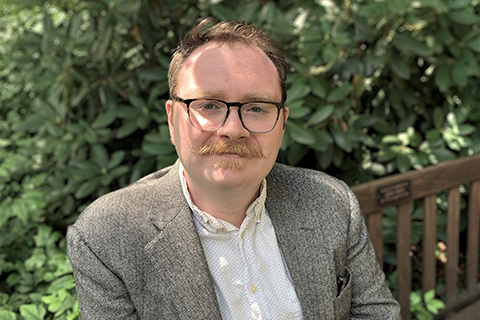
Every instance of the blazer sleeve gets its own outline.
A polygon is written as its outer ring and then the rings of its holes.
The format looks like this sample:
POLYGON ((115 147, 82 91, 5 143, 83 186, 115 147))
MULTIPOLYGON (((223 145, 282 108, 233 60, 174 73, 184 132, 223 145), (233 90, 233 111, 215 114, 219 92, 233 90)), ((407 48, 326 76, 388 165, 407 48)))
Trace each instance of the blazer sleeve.
POLYGON ((351 190, 345 185, 348 195, 350 210, 350 222, 348 228, 346 267, 350 277, 348 286, 351 286, 351 301, 349 319, 396 319, 400 320, 400 308, 397 301, 393 297, 386 283, 385 276, 378 263, 366 226, 365 221, 361 212, 356 198, 351 190))
POLYGON ((120 319, 129 320, 140 319, 132 301, 122 280, 104 264, 92 250, 75 226, 71 226, 68 230, 67 235, 67 252, 72 265, 76 285, 76 289, 81 315, 83 320, 114 319, 120 319))

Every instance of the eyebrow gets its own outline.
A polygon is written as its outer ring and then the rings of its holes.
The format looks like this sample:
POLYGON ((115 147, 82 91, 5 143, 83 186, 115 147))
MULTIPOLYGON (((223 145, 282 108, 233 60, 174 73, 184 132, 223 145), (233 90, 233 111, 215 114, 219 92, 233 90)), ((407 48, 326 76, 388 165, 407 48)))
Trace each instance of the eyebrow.
MULTIPOLYGON (((249 101, 277 101, 273 97, 267 94, 257 93, 249 93, 243 97, 242 100, 249 101)), ((225 95, 222 92, 218 91, 206 91, 208 92, 204 92, 203 97, 204 98, 216 99, 223 100, 225 95)))

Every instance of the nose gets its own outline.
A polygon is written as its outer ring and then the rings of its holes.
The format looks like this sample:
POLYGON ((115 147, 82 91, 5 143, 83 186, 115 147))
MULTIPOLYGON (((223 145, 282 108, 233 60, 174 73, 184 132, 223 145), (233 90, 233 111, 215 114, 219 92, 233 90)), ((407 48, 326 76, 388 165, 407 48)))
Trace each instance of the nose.
POLYGON ((217 131, 218 134, 225 137, 229 137, 232 140, 236 140, 248 137, 250 133, 243 125, 239 115, 239 107, 230 107, 229 113, 222 127, 220 127, 217 131))

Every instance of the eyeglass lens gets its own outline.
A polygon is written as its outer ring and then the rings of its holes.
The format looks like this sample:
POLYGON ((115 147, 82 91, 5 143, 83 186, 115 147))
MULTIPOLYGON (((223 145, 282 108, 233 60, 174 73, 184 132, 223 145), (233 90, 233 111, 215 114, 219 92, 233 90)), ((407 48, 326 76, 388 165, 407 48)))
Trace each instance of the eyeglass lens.
MULTIPOLYGON (((228 111, 227 105, 220 101, 212 100, 196 100, 191 102, 189 107, 190 113, 190 118, 193 125, 199 129, 207 131, 214 131, 220 128, 224 123, 226 119, 228 111)), ((242 122, 245 128, 251 132, 262 133, 270 131, 274 128, 278 118, 279 110, 275 104, 260 102, 251 102, 241 106, 239 111, 242 122)))

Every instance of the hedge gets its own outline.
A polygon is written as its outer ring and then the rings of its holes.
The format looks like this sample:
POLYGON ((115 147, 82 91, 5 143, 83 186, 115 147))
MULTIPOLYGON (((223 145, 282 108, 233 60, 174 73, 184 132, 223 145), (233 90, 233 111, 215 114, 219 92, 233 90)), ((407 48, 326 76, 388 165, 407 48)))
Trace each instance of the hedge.
MULTIPOLYGON (((390 174, 412 170, 480 152, 480 6, 478 0, 338 0, 162 1, 108 0, 15 2, 2 0, 0 7, 0 319, 80 319, 72 274, 65 247, 66 229, 86 206, 99 196, 127 185, 149 173, 173 163, 177 156, 170 142, 164 103, 168 97, 167 70, 170 57, 179 40, 202 18, 231 19, 254 23, 276 40, 285 52, 288 64, 288 101, 290 115, 278 162, 322 170, 352 185, 390 174)), ((395 261, 391 246, 394 241, 395 212, 386 212, 384 220, 386 251, 386 272, 394 293, 395 261)), ((419 319, 431 319, 431 303, 424 304, 415 292, 412 298, 412 313, 419 319)), ((422 207, 416 206, 413 216, 412 244, 420 244, 422 207)), ((440 228, 444 220, 445 202, 438 198, 440 228)), ((445 234, 439 229, 438 242, 445 241, 445 234)), ((441 299, 441 281, 437 293, 441 299)))

